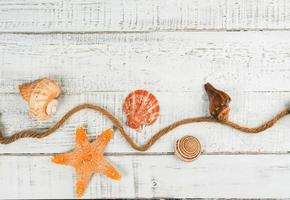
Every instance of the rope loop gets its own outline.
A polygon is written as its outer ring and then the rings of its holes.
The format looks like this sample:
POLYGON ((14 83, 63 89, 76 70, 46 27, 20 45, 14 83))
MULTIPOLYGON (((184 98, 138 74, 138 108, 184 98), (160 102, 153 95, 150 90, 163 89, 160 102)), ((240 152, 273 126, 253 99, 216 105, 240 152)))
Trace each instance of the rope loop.
POLYGON ((290 109, 287 109, 277 114, 275 117, 259 126, 253 128, 245 127, 233 122, 229 121, 223 121, 215 119, 211 117, 201 117, 189 118, 177 121, 167 126, 160 130, 156 133, 143 145, 139 145, 133 141, 133 140, 126 131, 124 127, 120 121, 111 113, 107 110, 97 105, 91 104, 82 104, 75 107, 69 111, 57 122, 51 127, 43 131, 25 130, 17 132, 12 135, 7 137, 3 136, 0 130, 0 144, 9 144, 14 142, 19 139, 24 138, 42 138, 46 137, 50 135, 56 131, 73 115, 78 112, 82 110, 87 109, 93 110, 102 114, 110 120, 115 127, 126 140, 132 148, 138 151, 145 151, 149 149, 153 145, 164 135, 178 127, 186 124, 204 122, 218 123, 238 130, 244 133, 251 134, 256 134, 261 132, 267 129, 272 127, 276 122, 290 113, 290 109))

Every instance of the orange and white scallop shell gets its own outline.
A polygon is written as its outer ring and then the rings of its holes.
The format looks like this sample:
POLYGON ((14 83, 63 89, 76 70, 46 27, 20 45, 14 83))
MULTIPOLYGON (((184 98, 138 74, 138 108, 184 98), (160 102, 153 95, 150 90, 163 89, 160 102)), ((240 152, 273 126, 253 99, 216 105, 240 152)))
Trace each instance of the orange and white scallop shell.
POLYGON ((127 125, 132 128, 140 131, 145 126, 153 124, 158 118, 159 116, 160 108, 159 103, 156 97, 151 93, 145 90, 137 90, 132 92, 127 96, 123 105, 123 110, 127 116, 127 125))

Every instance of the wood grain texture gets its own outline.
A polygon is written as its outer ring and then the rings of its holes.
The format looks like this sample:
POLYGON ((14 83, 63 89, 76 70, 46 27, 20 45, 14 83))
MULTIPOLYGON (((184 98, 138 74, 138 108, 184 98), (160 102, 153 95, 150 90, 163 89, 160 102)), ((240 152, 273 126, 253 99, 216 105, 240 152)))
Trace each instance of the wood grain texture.
MULTIPOLYGON (((120 182, 116 181, 112 181, 101 175, 95 175, 91 181, 84 196, 84 198, 156 198, 178 198, 182 197, 211 198, 233 198, 238 196, 240 198, 287 198, 290 194, 289 190, 290 178, 290 155, 216 155, 202 156, 196 162, 187 163, 180 161, 171 155, 165 155, 163 156, 109 156, 107 157, 119 170, 123 176, 120 182)), ((73 169, 67 166, 55 165, 49 161, 50 156, 0 156, 0 186, 6 190, 0 190, 0 198, 10 199, 13 198, 75 198, 74 192, 75 176, 73 169)))
MULTIPOLYGON (((38 128, 43 129, 52 125, 69 109, 81 103, 89 102, 104 106, 125 123, 126 119, 121 109, 124 98, 131 91, 140 88, 150 90, 158 97, 161 107, 161 116, 155 124, 138 133, 128 128, 129 133, 139 145, 148 140, 154 132, 174 121, 189 117, 207 115, 208 101, 202 86, 209 81, 232 96, 230 120, 252 127, 259 124, 290 105, 290 40, 289 36, 290 24, 290 2, 286 0, 153 0, 84 0, 80 1, 60 0, 0 0, 0 127, 8 136, 17 130, 38 128), (18 85, 42 77, 52 78, 59 82, 63 90, 58 111, 54 118, 45 122, 36 121, 29 115, 26 103, 21 98, 18 93, 18 85)), ((117 131, 105 151, 108 158, 121 172, 123 176, 122 182, 114 182, 101 175, 94 176, 84 197, 89 198, 283 198, 289 198, 290 153, 289 117, 285 117, 274 127, 259 135, 245 135, 229 128, 214 124, 194 124, 180 127, 156 143, 148 152, 140 153, 131 149, 117 131), (173 145, 176 139, 188 134, 197 137, 202 145, 203 153, 199 159, 191 163, 180 162, 173 154, 173 145)), ((74 145, 74 133, 77 126, 85 126, 91 140, 104 129, 111 127, 111 123, 100 115, 90 111, 82 111, 74 116, 55 134, 42 140, 32 139, 24 139, 9 145, 0 145, 0 199, 30 198, 75 198, 75 174, 71 168, 53 164, 49 160, 53 154, 70 150, 74 145)))
POLYGON ((179 30, 184 31, 207 30, 213 31, 230 30, 261 30, 290 29, 290 5, 288 0, 247 0, 243 1, 237 0, 160 0, 149 1, 145 0, 88 0, 80 1, 58 0, 39 0, 41 1, 29 0, 25 1, 19 0, 2 0, 0 3, 0 32, 81 32, 128 31, 174 31, 179 30))
POLYGON ((200 33, 170 33, 157 33, 105 34, 43 34, 39 35, 11 34, 0 35, 0 63, 1 69, 0 92, 5 93, 18 93, 18 84, 45 76, 55 79, 61 83, 65 93, 83 93, 103 91, 109 92, 120 91, 128 92, 140 88, 147 89, 151 91, 198 92, 203 90, 202 85, 206 82, 211 82, 218 87, 223 87, 224 90, 234 89, 240 91, 290 91, 289 81, 290 49, 290 41, 288 32, 242 32, 210 33, 206 32, 200 33))

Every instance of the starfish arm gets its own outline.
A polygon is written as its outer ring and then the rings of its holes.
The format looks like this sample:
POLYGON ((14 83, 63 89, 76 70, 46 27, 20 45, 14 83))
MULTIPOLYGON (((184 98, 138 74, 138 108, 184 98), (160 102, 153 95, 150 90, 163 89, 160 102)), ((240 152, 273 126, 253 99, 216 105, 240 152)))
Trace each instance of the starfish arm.
POLYGON ((76 132, 76 147, 73 151, 66 153, 58 154, 53 157, 52 161, 59 164, 72 165, 76 170, 77 177, 76 188, 76 196, 81 197, 85 191, 88 184, 93 173, 99 172, 102 173, 108 177, 117 180, 119 180, 121 177, 120 173, 108 162, 104 159, 103 154, 103 150, 111 138, 113 134, 113 130, 109 129, 105 131, 92 143, 89 142, 84 129, 79 127, 76 132))
POLYGON ((55 155, 52 157, 51 161, 57 164, 72 165, 75 160, 74 152, 69 152, 67 153, 63 153, 55 155))
POLYGON ((88 141, 88 138, 84 129, 80 127, 81 128, 77 128, 76 133, 76 147, 83 147, 81 146, 85 145, 89 143, 88 141))
POLYGON ((89 170, 88 170, 84 167, 79 167, 81 168, 76 168, 77 177, 76 188, 76 193, 77 197, 81 197, 84 193, 88 184, 93 173, 89 170))
POLYGON ((113 135, 113 129, 111 128, 106 130, 101 134, 102 135, 97 136, 95 141, 93 143, 94 146, 98 147, 98 149, 103 149, 107 144, 109 142, 113 135))
POLYGON ((98 171, 110 178, 115 180, 119 180, 121 179, 121 175, 116 168, 107 161, 104 159, 102 162, 102 164, 101 169, 96 170, 98 171))

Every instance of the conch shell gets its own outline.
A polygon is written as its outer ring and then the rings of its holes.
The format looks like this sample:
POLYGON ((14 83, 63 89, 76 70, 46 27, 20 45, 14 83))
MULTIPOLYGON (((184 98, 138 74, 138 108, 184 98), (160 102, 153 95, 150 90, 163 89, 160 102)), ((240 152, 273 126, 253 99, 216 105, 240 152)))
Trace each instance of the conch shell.
POLYGON ((230 96, 224 92, 217 89, 213 87, 210 83, 206 83, 204 86, 209 98, 209 111, 212 116, 213 117, 218 120, 225 121, 227 121, 229 116, 230 108, 229 109, 229 104, 231 100, 230 96))
POLYGON ((198 158, 198 157, 201 153, 201 145, 198 139, 192 136, 188 135, 187 135, 176 141, 174 149, 174 152, 177 157, 182 160, 188 162, 192 161, 198 158))
POLYGON ((61 92, 60 86, 54 81, 49 79, 43 78, 45 79, 39 79, 32 82, 19 85, 19 89, 20 93, 25 101, 27 101, 29 106, 29 110, 32 115, 38 119, 43 120, 50 118, 56 111, 57 106, 58 102, 57 99, 59 96, 61 92))
POLYGON ((158 118, 160 109, 158 100, 157 99, 154 95, 149 92, 145 90, 137 90, 132 92, 127 96, 123 105, 123 111, 126 113, 127 117, 127 125, 132 128, 141 131, 144 126, 153 124, 158 118))

